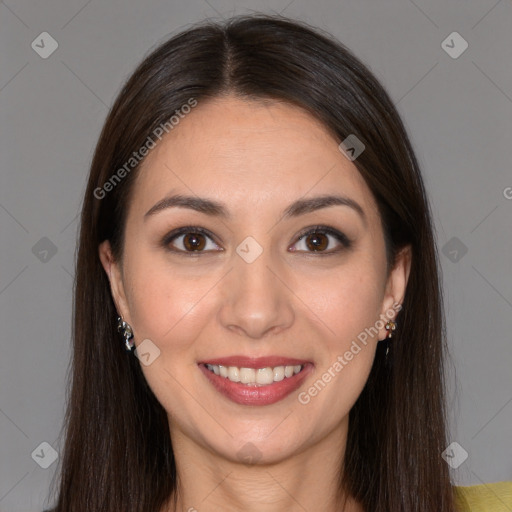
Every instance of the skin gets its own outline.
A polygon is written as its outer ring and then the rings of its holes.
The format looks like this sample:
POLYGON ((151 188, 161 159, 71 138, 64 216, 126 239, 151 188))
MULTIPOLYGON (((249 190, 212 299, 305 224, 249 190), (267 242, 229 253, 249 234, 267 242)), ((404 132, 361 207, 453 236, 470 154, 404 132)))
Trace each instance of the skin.
POLYGON ((136 346, 148 337, 161 352, 151 365, 142 367, 146 380, 167 412, 180 483, 177 510, 275 511, 336 510, 345 499, 345 512, 363 511, 351 497, 338 495, 336 480, 345 449, 349 411, 363 389, 373 362, 377 341, 386 338, 387 331, 382 327, 323 389, 305 405, 298 400, 298 393, 307 390, 348 350, 359 334, 402 303, 410 268, 410 248, 400 252, 394 268, 387 274, 383 233, 376 202, 357 169, 338 149, 339 142, 313 117, 296 107, 284 103, 247 100, 230 95, 198 104, 148 155, 138 174, 128 212, 122 261, 114 261, 108 240, 99 245, 99 255, 110 280, 112 294, 119 313, 132 326, 136 346), (216 391, 198 368, 197 361, 233 355, 298 357, 313 362, 314 370, 298 390, 275 404, 264 406, 237 405, 216 391), (170 193, 204 197, 223 203, 232 218, 224 219, 181 207, 167 208, 145 218, 145 212, 170 193), (296 200, 325 194, 340 194, 359 203, 365 219, 350 206, 334 205, 291 218, 282 218, 282 212, 296 200), (161 240, 174 229, 188 225, 204 227, 214 236, 199 239, 207 244, 199 255, 185 246, 181 235, 165 246, 161 240), (344 233, 353 243, 348 249, 329 234, 320 235, 325 255, 299 237, 303 229, 324 224, 344 233), (250 235, 264 250, 256 260, 249 264, 235 252, 238 245, 250 235), (247 464, 239 459, 251 442, 260 458, 254 465, 247 464))

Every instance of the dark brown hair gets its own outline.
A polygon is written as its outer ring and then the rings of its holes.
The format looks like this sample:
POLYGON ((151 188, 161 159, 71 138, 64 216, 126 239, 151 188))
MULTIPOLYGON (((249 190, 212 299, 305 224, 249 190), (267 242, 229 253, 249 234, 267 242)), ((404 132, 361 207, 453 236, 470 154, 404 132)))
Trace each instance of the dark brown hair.
POLYGON ((452 490, 448 470, 440 455, 446 446, 443 373, 444 323, 433 226, 419 167, 405 129, 390 97, 368 69, 333 37, 303 23, 276 16, 253 15, 232 18, 223 23, 203 22, 167 40, 146 57, 125 84, 108 115, 93 158, 82 210, 76 268, 72 378, 68 404, 56 512, 156 512, 176 493, 177 477, 166 413, 145 381, 138 360, 125 350, 116 328, 117 314, 107 278, 98 255, 98 245, 107 238, 111 242, 115 258, 122 258, 125 219, 138 165, 99 199, 97 191, 146 143, 148 137, 193 97, 198 103, 230 93, 244 98, 285 101, 308 111, 341 141, 354 133, 367 147, 354 162, 378 202, 386 243, 389 269, 400 247, 412 246, 412 266, 402 310, 386 365, 383 344, 379 342, 374 364, 365 388, 350 412, 348 442, 339 483, 370 512, 452 512, 452 490))

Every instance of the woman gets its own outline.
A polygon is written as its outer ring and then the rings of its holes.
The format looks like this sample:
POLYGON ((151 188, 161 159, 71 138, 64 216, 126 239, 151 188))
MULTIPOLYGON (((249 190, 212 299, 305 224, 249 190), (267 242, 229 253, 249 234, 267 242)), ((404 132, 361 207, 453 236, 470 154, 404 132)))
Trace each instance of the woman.
POLYGON ((94 156, 82 212, 75 290, 73 379, 66 424, 66 438, 56 511, 125 511, 232 510, 413 511, 452 512, 464 498, 461 491, 454 493, 442 452, 447 447, 443 383, 444 326, 432 222, 418 165, 402 123, 387 93, 363 64, 335 40, 305 25, 278 17, 252 16, 232 19, 222 25, 206 23, 172 37, 144 60, 121 91, 105 123, 94 156))

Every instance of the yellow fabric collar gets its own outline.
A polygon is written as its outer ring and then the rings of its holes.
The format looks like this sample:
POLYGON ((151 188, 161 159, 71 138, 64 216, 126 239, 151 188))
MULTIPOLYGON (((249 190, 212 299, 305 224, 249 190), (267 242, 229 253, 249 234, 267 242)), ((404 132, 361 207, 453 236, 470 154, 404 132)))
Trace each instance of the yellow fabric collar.
POLYGON ((468 486, 455 486, 454 491, 456 500, 456 504, 460 512, 512 512, 512 481, 499 482, 487 484, 468 486))

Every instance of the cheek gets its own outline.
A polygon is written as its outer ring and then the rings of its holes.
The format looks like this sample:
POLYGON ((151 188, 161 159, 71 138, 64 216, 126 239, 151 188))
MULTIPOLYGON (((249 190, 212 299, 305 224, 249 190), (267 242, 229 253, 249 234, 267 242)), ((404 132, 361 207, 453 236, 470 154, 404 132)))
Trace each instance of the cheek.
MULTIPOLYGON (((380 314, 382 299, 381 275, 378 266, 368 261, 360 260, 358 264, 332 275, 321 287, 319 282, 305 290, 309 292, 315 313, 325 326, 321 348, 318 352, 319 358, 314 378, 298 397, 300 403, 318 414, 309 415, 310 420, 318 415, 330 418, 326 423, 334 425, 348 413, 360 394, 366 382, 373 363, 380 324, 380 314)), ((310 421, 305 415, 305 422, 310 421)))
POLYGON ((196 279, 192 276, 185 276, 174 267, 159 265, 155 258, 147 259, 148 265, 144 264, 145 259, 141 256, 133 266, 129 281, 129 306, 135 334, 137 339, 150 338, 158 345, 164 347, 172 342, 174 349, 179 350, 181 345, 186 346, 199 334, 201 323, 199 319, 204 316, 205 307, 208 303, 207 292, 212 285, 211 278, 196 279))
POLYGON ((373 326, 379 317, 383 298, 383 291, 381 269, 376 262, 361 257, 345 267, 316 279, 307 279, 300 292, 300 296, 308 297, 307 303, 329 330, 329 346, 331 350, 341 350, 368 327, 373 326))
POLYGON ((158 400, 167 411, 181 411, 180 418, 188 418, 191 424, 195 423, 193 415, 189 416, 191 396, 185 389, 195 389, 198 384, 190 379, 203 378, 197 371, 194 354, 205 327, 212 319, 213 306, 211 301, 214 294, 208 292, 219 278, 206 274, 200 277, 190 272, 179 272, 177 265, 172 266, 161 262, 153 256, 145 258, 143 253, 133 259, 127 275, 130 314, 134 331, 136 345, 148 338, 159 348, 159 356, 148 366, 140 365, 148 383, 158 400))

